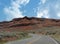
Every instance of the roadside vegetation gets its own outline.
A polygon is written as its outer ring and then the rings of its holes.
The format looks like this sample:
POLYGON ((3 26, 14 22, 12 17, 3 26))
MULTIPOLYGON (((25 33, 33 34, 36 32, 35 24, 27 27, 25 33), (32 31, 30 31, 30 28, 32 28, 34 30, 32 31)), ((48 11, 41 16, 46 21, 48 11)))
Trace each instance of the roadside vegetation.
POLYGON ((60 44, 60 35, 52 35, 51 37, 53 38, 60 44))
POLYGON ((23 39, 31 37, 29 34, 30 33, 34 34, 38 34, 47 35, 48 37, 48 35, 52 37, 57 41, 60 42, 60 27, 42 27, 44 28, 40 28, 39 30, 32 30, 21 32, 3 32, 5 31, 0 32, 0 44, 2 44, 6 42, 11 41, 23 39))
POLYGON ((11 41, 23 39, 28 38, 30 37, 28 33, 26 32, 0 32, 0 44, 2 44, 6 42, 11 41))
POLYGON ((39 34, 50 36, 56 40, 56 41, 60 43, 60 27, 56 27, 50 26, 52 27, 44 27, 40 29, 37 31, 38 30, 34 31, 31 31, 31 33, 36 34, 34 33, 39 34))
POLYGON ((42 28, 42 32, 41 30, 42 34, 51 36, 53 38, 59 43, 60 43, 60 27, 44 27, 46 28, 42 28))
POLYGON ((46 30, 46 35, 49 35, 53 38, 60 44, 60 27, 51 27, 49 28, 45 28, 47 31, 46 30), (47 29, 48 29, 49 30, 47 30, 47 29))

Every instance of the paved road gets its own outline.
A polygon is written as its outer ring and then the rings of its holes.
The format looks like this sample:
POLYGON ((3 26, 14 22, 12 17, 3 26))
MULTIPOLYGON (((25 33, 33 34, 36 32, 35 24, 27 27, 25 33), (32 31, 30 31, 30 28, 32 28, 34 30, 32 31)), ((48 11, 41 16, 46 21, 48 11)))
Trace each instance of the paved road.
POLYGON ((48 36, 40 36, 42 37, 38 40, 34 42, 31 43, 33 44, 58 44, 54 39, 48 36))
POLYGON ((32 37, 31 38, 19 40, 11 42, 5 43, 8 44, 58 44, 54 39, 48 36, 42 35, 32 34, 32 37))

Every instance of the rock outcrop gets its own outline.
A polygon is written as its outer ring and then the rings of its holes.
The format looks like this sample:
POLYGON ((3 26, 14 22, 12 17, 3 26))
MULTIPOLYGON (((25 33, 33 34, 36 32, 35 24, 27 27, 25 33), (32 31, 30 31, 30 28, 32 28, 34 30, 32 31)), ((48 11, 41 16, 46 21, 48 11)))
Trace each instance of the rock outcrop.
POLYGON ((0 22, 0 30, 10 30, 8 31, 14 30, 12 31, 17 30, 15 31, 24 30, 32 30, 39 29, 43 27, 49 27, 56 26, 60 27, 60 20, 58 19, 52 19, 40 18, 30 17, 26 17, 26 16, 23 18, 16 18, 11 21, 8 21, 0 22))

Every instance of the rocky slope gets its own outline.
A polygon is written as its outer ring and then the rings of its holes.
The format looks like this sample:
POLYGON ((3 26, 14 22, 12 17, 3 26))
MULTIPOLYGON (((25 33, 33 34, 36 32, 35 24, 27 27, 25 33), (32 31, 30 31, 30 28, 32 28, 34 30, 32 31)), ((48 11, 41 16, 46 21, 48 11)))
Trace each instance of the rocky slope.
POLYGON ((26 17, 26 16, 23 18, 16 18, 11 21, 8 21, 0 22, 0 30, 5 30, 12 31, 16 30, 14 31, 25 30, 32 30, 39 29, 43 27, 49 27, 56 26, 60 27, 60 20, 56 19, 50 19, 40 18, 30 17, 26 17))

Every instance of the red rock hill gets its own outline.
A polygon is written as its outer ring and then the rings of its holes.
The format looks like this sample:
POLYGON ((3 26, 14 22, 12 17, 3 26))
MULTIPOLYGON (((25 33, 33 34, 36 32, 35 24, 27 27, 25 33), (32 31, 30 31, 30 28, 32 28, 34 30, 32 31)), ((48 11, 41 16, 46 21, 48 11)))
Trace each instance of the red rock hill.
POLYGON ((26 16, 23 18, 16 18, 11 21, 8 21, 0 22, 0 30, 10 30, 8 31, 14 30, 12 31, 16 30, 14 31, 25 30, 32 30, 39 29, 43 27, 47 27, 58 26, 60 27, 60 20, 56 19, 52 19, 40 18, 30 17, 26 17, 26 16))

